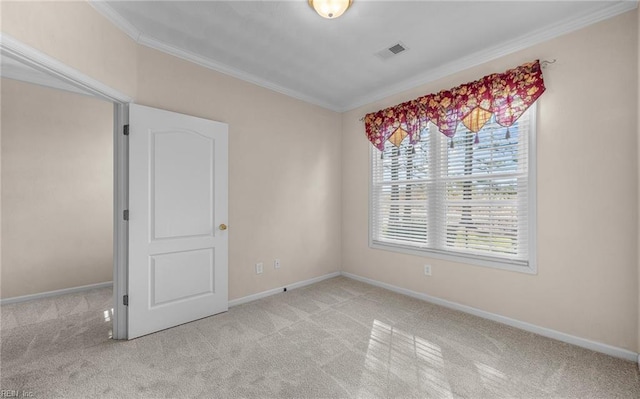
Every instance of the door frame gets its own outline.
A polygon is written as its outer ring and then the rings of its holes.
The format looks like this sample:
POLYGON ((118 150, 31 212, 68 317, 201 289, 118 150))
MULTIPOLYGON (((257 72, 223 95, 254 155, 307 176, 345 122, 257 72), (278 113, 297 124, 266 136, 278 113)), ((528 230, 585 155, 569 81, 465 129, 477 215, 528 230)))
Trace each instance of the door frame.
POLYGON ((122 215, 128 206, 128 142, 124 134, 124 127, 128 122, 128 109, 132 98, 34 48, 27 45, 4 33, 0 32, 0 55, 9 56, 22 62, 27 65, 57 78, 99 98, 113 103, 114 107, 113 168, 113 296, 112 339, 127 339, 127 309, 122 300, 128 289, 127 275, 128 265, 128 226, 122 215))

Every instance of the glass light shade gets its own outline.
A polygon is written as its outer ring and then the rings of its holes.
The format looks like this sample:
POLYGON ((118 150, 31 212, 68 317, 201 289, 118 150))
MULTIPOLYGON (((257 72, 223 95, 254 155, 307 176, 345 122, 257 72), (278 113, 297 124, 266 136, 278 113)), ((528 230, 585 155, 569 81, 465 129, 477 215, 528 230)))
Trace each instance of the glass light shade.
POLYGON ((334 19, 340 16, 348 9, 351 4, 353 0, 308 0, 311 7, 321 16, 328 19, 334 19))

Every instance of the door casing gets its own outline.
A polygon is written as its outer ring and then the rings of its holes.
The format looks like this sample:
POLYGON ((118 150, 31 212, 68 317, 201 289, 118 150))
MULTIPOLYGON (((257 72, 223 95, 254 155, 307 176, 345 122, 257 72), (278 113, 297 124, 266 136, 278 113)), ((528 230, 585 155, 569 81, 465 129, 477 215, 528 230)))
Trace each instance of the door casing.
POLYGON ((21 42, 7 34, 0 32, 0 55, 11 57, 29 66, 63 81, 99 98, 114 103, 113 177, 114 175, 113 206, 113 286, 114 297, 112 325, 112 339, 127 339, 127 308, 123 303, 123 298, 127 293, 127 258, 128 254, 127 241, 127 225, 122 213, 127 209, 128 199, 128 149, 127 140, 124 134, 124 127, 128 122, 128 104, 132 102, 132 98, 102 83, 42 52, 21 42))

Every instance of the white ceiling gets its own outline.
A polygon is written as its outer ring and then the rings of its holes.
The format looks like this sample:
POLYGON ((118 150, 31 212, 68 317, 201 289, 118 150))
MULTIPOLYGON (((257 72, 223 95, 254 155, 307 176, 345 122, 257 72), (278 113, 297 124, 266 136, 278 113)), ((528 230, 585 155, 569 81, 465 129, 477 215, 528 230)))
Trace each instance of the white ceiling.
POLYGON ((636 0, 614 1, 377 1, 355 0, 351 8, 340 18, 331 21, 321 18, 308 5, 306 0, 286 1, 121 1, 93 2, 94 7, 141 44, 147 45, 280 92, 338 111, 345 111, 392 94, 504 55, 637 7, 636 0), (375 54, 399 41, 410 50, 386 60, 375 54))

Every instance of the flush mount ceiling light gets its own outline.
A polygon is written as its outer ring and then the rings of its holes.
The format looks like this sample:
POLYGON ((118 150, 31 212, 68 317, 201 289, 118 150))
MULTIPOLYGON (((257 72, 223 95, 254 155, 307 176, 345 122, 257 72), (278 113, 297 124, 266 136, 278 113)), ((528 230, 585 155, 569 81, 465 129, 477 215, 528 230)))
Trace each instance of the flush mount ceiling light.
POLYGON ((328 19, 334 19, 341 16, 350 6, 354 0, 308 0, 310 6, 321 16, 328 19))

